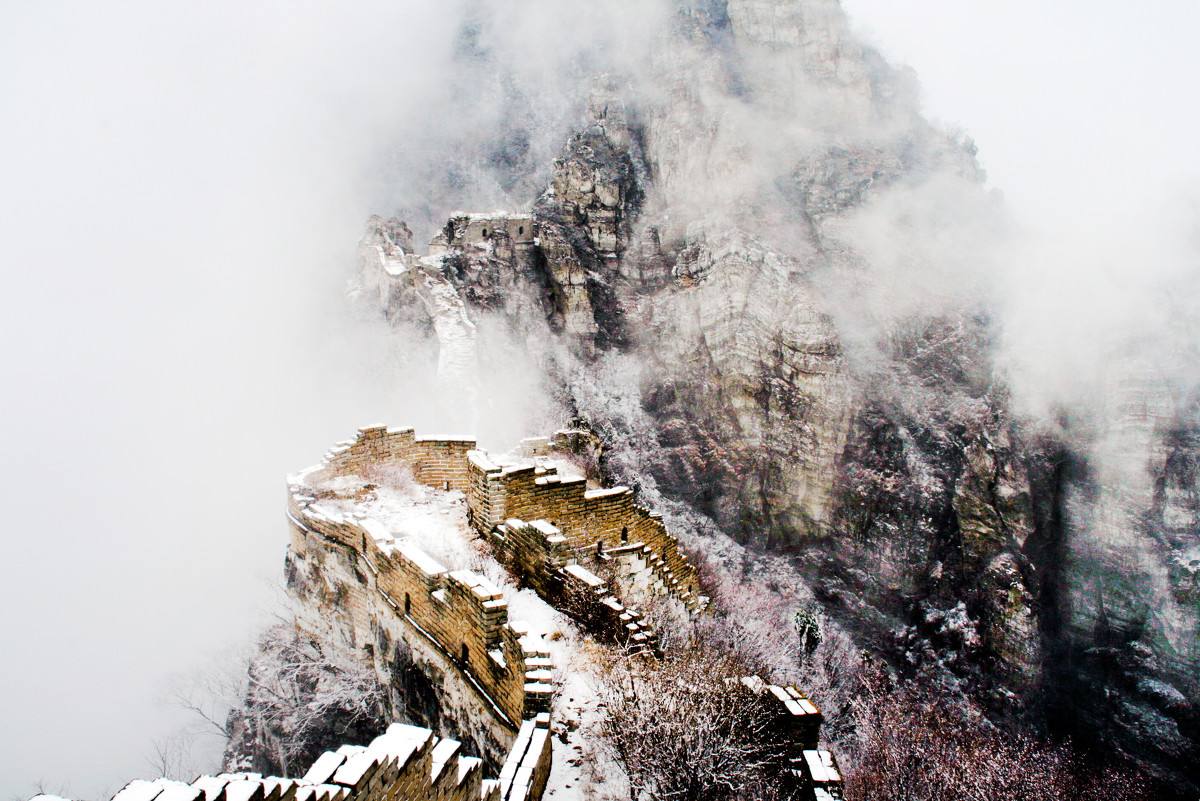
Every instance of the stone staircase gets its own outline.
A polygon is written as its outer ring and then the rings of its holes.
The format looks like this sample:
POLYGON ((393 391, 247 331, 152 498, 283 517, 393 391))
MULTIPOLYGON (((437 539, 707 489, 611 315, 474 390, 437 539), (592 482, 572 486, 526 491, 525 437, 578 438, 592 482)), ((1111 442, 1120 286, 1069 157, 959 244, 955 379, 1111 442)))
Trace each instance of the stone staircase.
POLYGON ((595 558, 616 563, 619 583, 626 590, 625 597, 632 597, 632 593, 640 591, 651 595, 660 596, 670 595, 677 599, 693 614, 703 613, 708 608, 709 598, 688 587, 681 585, 675 573, 664 559, 649 546, 639 541, 616 548, 608 549, 599 554, 594 554, 595 558))

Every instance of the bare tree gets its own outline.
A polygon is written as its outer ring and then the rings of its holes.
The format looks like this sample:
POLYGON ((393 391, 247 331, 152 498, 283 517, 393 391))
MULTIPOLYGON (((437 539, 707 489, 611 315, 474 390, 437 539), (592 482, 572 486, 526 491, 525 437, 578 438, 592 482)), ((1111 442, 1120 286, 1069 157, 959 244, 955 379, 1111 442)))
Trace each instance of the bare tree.
POLYGON ((290 767, 309 763, 327 748, 355 738, 368 738, 386 725, 385 691, 374 671, 346 647, 302 633, 293 626, 282 624, 267 630, 261 641, 259 651, 247 670, 248 687, 244 704, 230 716, 228 727, 232 738, 226 753, 226 768, 251 769, 286 774, 290 767))
MULTIPOLYGON (((42 795, 55 796, 61 798, 70 798, 65 784, 60 784, 52 787, 43 779, 39 779, 33 783, 34 795, 42 795)), ((29 797, 25 795, 20 795, 16 796, 12 796, 11 801, 25 801, 29 797)))
POLYGON ((245 695, 247 682, 246 675, 250 660, 246 655, 197 672, 189 677, 186 683, 176 688, 173 695, 175 705, 189 713, 193 725, 188 730, 195 735, 208 735, 226 739, 230 738, 229 712, 241 702, 245 695))
POLYGON ((194 753, 196 736, 193 731, 185 730, 170 736, 155 740, 152 744, 153 753, 146 758, 154 777, 164 777, 184 781, 189 781, 203 771, 194 753))
POLYGON ((795 685, 811 697, 826 713, 822 736, 837 745, 849 730, 849 712, 863 681, 863 659, 861 651, 841 628, 809 607, 798 607, 776 594, 746 592, 746 597, 725 599, 714 614, 699 616, 667 629, 662 641, 664 653, 679 653, 694 649, 710 653, 735 654, 743 675, 757 675, 775 683, 795 685))

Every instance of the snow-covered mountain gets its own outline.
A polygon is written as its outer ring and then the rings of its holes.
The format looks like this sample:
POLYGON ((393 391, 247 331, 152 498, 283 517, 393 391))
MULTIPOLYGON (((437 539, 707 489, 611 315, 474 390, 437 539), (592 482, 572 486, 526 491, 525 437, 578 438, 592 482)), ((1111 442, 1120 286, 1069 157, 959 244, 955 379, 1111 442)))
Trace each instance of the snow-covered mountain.
MULTIPOLYGON (((440 344, 440 372, 485 417, 490 383, 514 351, 535 364, 563 414, 601 435, 608 475, 709 521, 754 551, 786 555, 792 581, 805 584, 830 615, 904 671, 980 699, 998 719, 1075 736, 1121 750, 1183 787, 1196 782, 1200 689, 1200 496, 1197 491, 1200 414, 1195 387, 1171 378, 1137 342, 1113 351, 1105 397, 1086 407, 1064 407, 1053 417, 1017 413, 1012 384, 998 361, 996 306, 986 276, 1004 256, 1005 211, 985 190, 971 141, 931 125, 920 115, 911 78, 854 38, 835 0, 708 0, 646 15, 654 46, 636 57, 580 59, 575 128, 552 164, 534 163, 547 126, 539 100, 498 78, 515 112, 485 145, 488 168, 512 198, 538 185, 504 213, 454 216, 425 248, 399 220, 374 219, 366 238, 359 294, 406 332, 423 329, 440 344)), ((464 27, 464 58, 486 67, 497 20, 480 17, 464 27)), ((429 208, 471 199, 462 182, 432 185, 429 208)))

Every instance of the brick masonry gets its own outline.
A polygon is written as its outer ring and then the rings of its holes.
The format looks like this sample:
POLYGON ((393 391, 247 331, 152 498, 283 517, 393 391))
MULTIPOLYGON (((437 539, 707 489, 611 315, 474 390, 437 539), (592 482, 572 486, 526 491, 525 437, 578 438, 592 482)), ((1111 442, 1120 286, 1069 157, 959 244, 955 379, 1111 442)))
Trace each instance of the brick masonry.
MULTIPOLYGON (((498 778, 485 778, 482 759, 461 753, 460 742, 435 736, 429 729, 395 723, 366 746, 346 745, 321 755, 301 778, 266 777, 248 773, 229 773, 199 777, 189 784, 165 779, 131 781, 113 797, 113 801, 519 801, 541 798, 552 763, 548 714, 542 714, 522 724, 498 778)), ((50 796, 37 796, 31 801, 49 801, 50 796)))
MULTIPOLYGON (((549 710, 553 692, 547 667, 548 651, 540 639, 509 623, 507 604, 500 591, 485 578, 468 570, 451 571, 410 542, 399 541, 372 521, 346 518, 319 504, 314 487, 337 475, 367 475, 387 467, 406 466, 418 481, 436 489, 467 490, 466 454, 476 446, 474 440, 454 439, 429 440, 416 438, 411 429, 362 428, 356 440, 336 446, 319 466, 298 475, 289 484, 288 515, 292 530, 291 559, 307 563, 310 550, 345 549, 366 568, 364 587, 378 595, 407 626, 400 628, 408 642, 430 641, 462 671, 509 726, 549 710)), ((339 608, 366 620, 375 614, 374 598, 357 599, 337 598, 339 608)))
MULTIPOLYGON (((300 779, 241 774, 202 776, 189 784, 163 779, 130 782, 112 801, 537 801, 543 794, 552 764, 550 708, 554 690, 545 642, 508 621, 507 604, 499 589, 475 572, 449 569, 408 541, 400 540, 369 518, 347 517, 319 503, 317 485, 344 474, 365 477, 402 466, 426 486, 465 493, 471 525, 513 575, 603 639, 654 651, 657 641, 637 612, 624 606, 607 583, 579 563, 582 554, 632 562, 653 574, 655 591, 670 595, 696 614, 707 606, 693 567, 657 515, 635 503, 629 488, 588 489, 585 479, 560 476, 552 466, 530 462, 500 465, 468 438, 418 438, 412 429, 369 426, 327 452, 321 464, 290 478, 287 511, 291 533, 288 561, 289 585, 320 613, 345 619, 350 635, 371 648, 383 630, 406 642, 425 669, 439 673, 444 688, 455 682, 471 689, 474 713, 493 722, 505 749, 498 778, 484 778, 484 760, 464 754, 461 743, 422 727, 394 724, 367 746, 346 745, 322 755, 300 779), (338 572, 346 581, 332 581, 329 572, 338 572), (314 587, 298 578, 304 570, 314 587)), ((817 748, 821 711, 795 687, 776 687, 751 677, 732 681, 730 691, 751 693, 792 755, 792 771, 802 799, 841 799, 841 777, 832 754, 817 748)), ((522 445, 526 458, 551 456, 561 437, 528 439, 522 445)), ((59 801, 45 795, 32 801, 59 801)))

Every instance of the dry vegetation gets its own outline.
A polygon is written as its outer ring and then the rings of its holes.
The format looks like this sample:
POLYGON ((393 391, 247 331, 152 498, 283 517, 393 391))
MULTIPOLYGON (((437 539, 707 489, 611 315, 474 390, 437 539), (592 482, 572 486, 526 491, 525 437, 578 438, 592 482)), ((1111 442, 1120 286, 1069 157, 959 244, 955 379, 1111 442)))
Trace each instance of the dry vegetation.
POLYGON ((659 662, 645 656, 632 656, 618 661, 606 674, 601 693, 606 712, 597 729, 602 746, 628 776, 631 799, 661 799, 665 801, 724 801, 728 799, 775 799, 783 753, 748 694, 726 684, 720 677, 744 675, 746 666, 736 652, 694 649, 676 649, 659 662))
POLYGON ((848 743, 854 764, 847 774, 847 798, 859 801, 894 799, 901 801, 987 801, 1010 798, 1052 801, 1137 801, 1151 796, 1146 780, 1131 768, 1110 763, 1102 766, 1093 765, 1067 744, 1053 744, 994 727, 961 701, 955 702, 910 688, 901 690, 878 673, 864 685, 853 711, 854 742, 848 743))
POLYGON ((294 627, 283 623, 268 630, 261 639, 260 648, 247 671, 249 685, 244 707, 232 716, 229 724, 230 745, 226 755, 226 767, 286 776, 297 767, 307 766, 325 750, 347 742, 366 742, 389 724, 384 707, 384 689, 375 673, 346 648, 299 634, 294 627))
POLYGON ((826 714, 822 743, 835 751, 844 772, 848 801, 988 801, 1011 798, 1026 801, 1138 801, 1151 796, 1147 781, 1131 769, 1111 764, 1097 766, 1068 744, 1052 743, 993 726, 967 699, 921 688, 917 680, 897 681, 887 669, 856 651, 848 637, 811 609, 778 609, 762 593, 740 597, 738 616, 704 618, 666 638, 665 659, 621 659, 607 672, 602 693, 608 714, 597 729, 600 743, 629 776, 631 799, 662 801, 787 798, 789 785, 784 774, 783 748, 774 739, 751 695, 730 691, 723 678, 755 674, 799 686, 820 703, 826 714))

